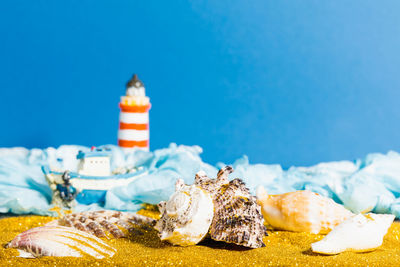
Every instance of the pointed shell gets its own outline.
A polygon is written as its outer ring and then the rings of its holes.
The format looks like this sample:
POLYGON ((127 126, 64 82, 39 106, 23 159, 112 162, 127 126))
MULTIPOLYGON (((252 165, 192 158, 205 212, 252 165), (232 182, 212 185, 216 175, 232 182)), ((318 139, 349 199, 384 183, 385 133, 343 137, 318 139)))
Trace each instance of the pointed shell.
POLYGON ((212 194, 215 210, 213 219, 210 230, 210 234, 211 238, 218 241, 222 241, 252 248, 257 248, 265 246, 263 242, 263 238, 266 234, 266 229, 264 225, 264 220, 262 216, 260 206, 256 203, 256 199, 250 193, 243 182, 239 179, 235 179, 229 182, 227 177, 233 170, 229 165, 219 171, 217 179, 209 179, 204 172, 199 172, 196 176, 195 183, 212 194))
POLYGON ((264 218, 273 228, 298 232, 308 232, 316 234, 321 233, 328 233, 335 227, 354 214, 342 206, 331 199, 310 191, 298 191, 277 195, 268 195, 261 186, 257 191, 258 203, 261 205, 264 218))
POLYGON ((176 191, 167 202, 160 202, 159 207, 161 214, 161 218, 157 223, 155 227, 159 232, 160 239, 165 240, 175 245, 186 246, 197 244, 199 242, 207 235, 213 216, 213 211, 214 207, 210 194, 196 185, 184 185, 182 180, 178 180, 176 186, 176 191))
POLYGON ((395 217, 394 215, 380 214, 373 214, 372 213, 365 215, 361 214, 355 215, 340 224, 329 233, 325 238, 318 242, 311 244, 312 251, 323 254, 337 254, 346 251, 354 251, 363 252, 372 250, 382 245, 384 235, 386 234, 395 217))
POLYGON ((79 230, 94 234, 98 237, 106 237, 119 238, 126 237, 127 232, 134 233, 140 232, 140 228, 152 227, 155 223, 155 220, 135 213, 124 212, 109 210, 102 210, 98 211, 87 211, 68 214, 59 219, 45 224, 48 226, 63 226, 72 227, 79 230))

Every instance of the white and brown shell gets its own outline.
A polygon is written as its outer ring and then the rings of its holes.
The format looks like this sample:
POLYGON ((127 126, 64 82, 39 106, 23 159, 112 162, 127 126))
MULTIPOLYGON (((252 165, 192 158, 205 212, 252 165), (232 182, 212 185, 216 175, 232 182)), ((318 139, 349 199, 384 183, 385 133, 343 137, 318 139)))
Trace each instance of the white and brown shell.
POLYGON ((155 224, 155 220, 151 218, 134 213, 124 212, 109 210, 102 210, 98 211, 88 211, 69 214, 57 220, 48 223, 47 226, 63 226, 72 227, 76 229, 96 235, 98 237, 106 237, 119 238, 126 237, 127 233, 142 234, 139 230, 144 229, 146 230, 155 224))
POLYGON ((343 206, 335 202, 331 199, 310 191, 297 191, 276 195, 268 195, 263 187, 259 187, 257 191, 257 195, 258 203, 262 206, 262 211, 265 221, 275 229, 285 230, 297 232, 307 232, 317 234, 326 234, 339 224, 354 214, 348 210, 343 206))
POLYGON ((210 229, 210 234, 211 238, 217 241, 222 241, 239 245, 251 248, 257 248, 265 246, 263 242, 263 237, 267 234, 260 206, 256 203, 256 198, 250 194, 249 190, 241 180, 237 178, 231 181, 228 180, 228 175, 233 172, 232 167, 227 166, 219 171, 216 179, 211 179, 202 171, 196 174, 195 181, 195 185, 199 186, 210 193, 213 199, 214 205, 214 215, 210 229))
POLYGON ((155 227, 159 232, 160 239, 167 241, 174 245, 187 246, 196 244, 202 240, 207 235, 213 216, 213 212, 214 208, 212 199, 209 193, 198 186, 194 185, 185 185, 183 181, 179 179, 176 184, 176 191, 167 202, 161 201, 158 206, 162 217, 157 222, 155 227))

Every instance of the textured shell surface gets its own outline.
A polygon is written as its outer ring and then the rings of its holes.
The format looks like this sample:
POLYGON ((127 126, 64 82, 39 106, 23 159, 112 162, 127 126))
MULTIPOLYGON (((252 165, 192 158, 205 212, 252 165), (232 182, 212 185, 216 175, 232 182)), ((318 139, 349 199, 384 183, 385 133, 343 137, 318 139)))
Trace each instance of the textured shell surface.
POLYGON ((365 215, 362 214, 354 215, 336 227, 320 241, 319 241, 310 245, 313 252, 330 255, 333 254, 337 254, 346 251, 350 251, 363 252, 372 250, 382 245, 383 239, 396 216, 389 214, 376 214, 370 213, 365 215))
POLYGON ((23 252, 20 257, 34 257, 49 256, 62 257, 67 256, 74 257, 91 256, 95 258, 100 259, 108 257, 112 257, 115 253, 115 249, 110 246, 100 239, 93 235, 70 227, 54 226, 44 226, 30 229, 17 236, 6 246, 10 248, 16 248, 23 252))
POLYGON ((72 227, 76 229, 96 235, 98 237, 121 238, 126 237, 127 233, 141 234, 141 229, 151 227, 155 224, 155 220, 135 213, 124 212, 109 210, 102 210, 98 211, 88 211, 69 214, 57 220, 48 223, 47 226, 63 226, 72 227))
POLYGON ((185 185, 181 179, 179 179, 176 184, 176 191, 167 202, 160 202, 158 206, 161 213, 161 217, 157 222, 155 227, 159 232, 160 239, 167 241, 175 245, 185 246, 194 245, 201 241, 207 234, 213 217, 214 207, 212 199, 209 193, 198 186, 194 185, 185 185))
POLYGON ((258 202, 261 206, 263 215, 266 222, 274 228, 284 230, 299 232, 307 232, 317 234, 326 234, 339 224, 354 214, 341 205, 335 202, 331 199, 310 191, 298 191, 277 195, 268 195, 263 187, 258 187, 257 194, 258 202))
POLYGON ((214 205, 214 215, 210 229, 210 234, 211 238, 217 241, 222 241, 239 245, 251 248, 257 248, 265 246, 263 242, 263 237, 267 234, 260 206, 256 202, 256 198, 250 194, 249 190, 240 179, 228 180, 228 175, 233 172, 232 167, 227 166, 219 171, 216 179, 211 179, 203 172, 196 173, 195 184, 201 187, 210 193, 213 199, 214 205))

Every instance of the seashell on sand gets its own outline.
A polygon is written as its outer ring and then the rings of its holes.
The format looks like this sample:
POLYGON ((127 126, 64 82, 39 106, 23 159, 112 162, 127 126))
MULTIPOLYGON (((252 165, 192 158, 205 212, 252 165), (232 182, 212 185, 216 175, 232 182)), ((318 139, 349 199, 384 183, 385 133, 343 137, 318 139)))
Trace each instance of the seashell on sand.
POLYGON ((201 241, 207 234, 212 220, 214 207, 212 199, 209 193, 204 190, 200 187, 195 185, 185 185, 183 181, 179 179, 176 184, 176 191, 167 202, 162 201, 158 204, 161 215, 161 217, 156 224, 155 227, 159 232, 160 239, 167 241, 175 245, 185 246, 194 245, 201 241))
POLYGON ((28 258, 46 256, 64 257, 65 256, 75 257, 90 256, 99 259, 113 256, 115 252, 115 249, 108 245, 100 239, 93 235, 69 227, 55 226, 46 226, 33 228, 22 233, 15 237, 7 246, 10 248, 17 248, 20 252, 20 257, 24 257, 28 258))
POLYGON ((256 202, 256 198, 250 194, 249 190, 240 179, 228 180, 228 175, 233 172, 232 167, 227 166, 219 171, 216 179, 211 179, 202 171, 196 174, 195 181, 195 185, 199 186, 211 194, 214 204, 214 214, 210 229, 210 237, 217 241, 222 241, 239 245, 251 248, 257 248, 265 246, 263 242, 263 237, 267 234, 260 206, 256 202))
POLYGON ((261 205, 264 218, 267 223, 276 229, 286 230, 298 232, 307 232, 317 234, 324 234, 329 232, 339 224, 354 214, 348 210, 343 206, 335 202, 331 199, 310 191, 298 191, 277 195, 268 195, 263 187, 257 188, 257 202, 261 205))
POLYGON ((382 245, 383 239, 396 216, 393 215, 369 213, 365 215, 361 214, 355 215, 340 224, 324 237, 321 241, 311 244, 311 251, 322 254, 337 254, 346 251, 352 251, 363 252, 372 250, 382 245))
POLYGON ((155 223, 155 220, 135 213, 124 212, 109 210, 101 210, 99 211, 90 211, 68 214, 57 220, 48 223, 47 226, 63 226, 72 227, 76 229, 96 235, 98 237, 104 237, 121 238, 126 237, 126 233, 140 233, 140 228, 152 227, 155 223))

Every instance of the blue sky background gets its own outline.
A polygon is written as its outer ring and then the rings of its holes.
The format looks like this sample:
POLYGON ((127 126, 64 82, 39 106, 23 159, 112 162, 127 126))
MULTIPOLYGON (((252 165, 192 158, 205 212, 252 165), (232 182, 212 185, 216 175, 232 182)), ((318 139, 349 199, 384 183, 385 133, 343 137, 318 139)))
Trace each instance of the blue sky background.
POLYGON ((134 72, 144 81, 153 105, 151 112, 151 149, 166 147, 171 142, 189 145, 197 144, 204 148, 203 159, 212 163, 219 161, 230 162, 246 153, 252 163, 279 163, 286 167, 293 165, 309 165, 324 161, 359 158, 370 152, 386 152, 391 149, 399 151, 400 113, 400 1, 303 1, 297 0, 275 1, 48 1, 0 1, 0 146, 48 147, 66 144, 97 145, 116 142, 118 125, 118 100, 125 90, 125 83, 134 72))

